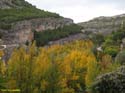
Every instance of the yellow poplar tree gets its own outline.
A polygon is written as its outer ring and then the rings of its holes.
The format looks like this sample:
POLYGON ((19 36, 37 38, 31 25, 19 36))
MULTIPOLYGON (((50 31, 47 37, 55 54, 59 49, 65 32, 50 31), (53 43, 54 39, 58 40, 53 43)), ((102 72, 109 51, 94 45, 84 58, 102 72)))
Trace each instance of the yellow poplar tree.
POLYGON ((33 75, 34 65, 35 59, 34 61, 36 54, 35 56, 36 50, 35 44, 32 44, 32 45, 26 48, 22 47, 18 49, 15 49, 15 50, 12 55, 8 62, 7 75, 9 79, 8 84, 8 88, 19 88, 21 91, 21 93, 29 93, 33 91, 33 85, 34 81, 33 80, 33 75), (13 84, 13 86, 9 86, 11 85, 13 84))
POLYGON ((87 68, 86 81, 86 86, 88 90, 92 88, 91 87, 96 78, 99 73, 99 67, 97 62, 94 56, 90 56, 88 59, 87 68))

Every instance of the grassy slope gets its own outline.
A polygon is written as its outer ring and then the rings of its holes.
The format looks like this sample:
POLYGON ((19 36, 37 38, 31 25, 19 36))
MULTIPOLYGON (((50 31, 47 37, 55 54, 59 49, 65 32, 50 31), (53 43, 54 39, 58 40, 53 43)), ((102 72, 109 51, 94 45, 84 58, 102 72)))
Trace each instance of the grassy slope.
POLYGON ((12 7, 9 9, 0 9, 0 28, 3 29, 7 30, 11 29, 11 23, 19 21, 32 19, 37 18, 49 18, 47 17, 60 18, 61 16, 59 14, 53 13, 46 11, 38 9, 34 6, 33 6, 27 2, 23 0, 12 0, 12 4, 8 3, 8 6, 12 7))
POLYGON ((49 12, 47 11, 42 10, 38 9, 34 6, 33 6, 27 2, 23 0, 12 0, 12 5, 11 3, 7 3, 9 4, 7 5, 11 7, 11 9, 0 9, 0 23, 9 23, 17 21, 30 19, 35 18, 40 18, 53 17, 55 18, 60 17, 58 14, 49 12))
POLYGON ((36 18, 40 18, 55 17, 56 18, 61 17, 57 14, 53 13, 42 10, 37 9, 33 7, 31 8, 27 8, 15 9, 17 8, 9 9, 0 9, 0 22, 4 22, 8 23, 17 21, 31 19, 36 18))

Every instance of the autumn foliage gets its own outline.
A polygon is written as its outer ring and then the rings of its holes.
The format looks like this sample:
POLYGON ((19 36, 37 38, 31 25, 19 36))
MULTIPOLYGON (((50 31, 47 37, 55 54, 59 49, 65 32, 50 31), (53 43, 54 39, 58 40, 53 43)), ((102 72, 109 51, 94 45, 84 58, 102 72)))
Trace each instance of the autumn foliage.
POLYGON ((90 89, 92 84, 97 76, 98 75, 99 75, 101 70, 103 72, 109 67, 105 64, 112 64, 107 60, 111 57, 109 56, 104 56, 101 61, 102 62, 97 62, 96 58, 92 51, 93 45, 92 41, 87 40, 83 40, 85 41, 78 41, 72 42, 68 44, 62 45, 56 45, 45 47, 37 48, 34 42, 33 44, 27 47, 23 47, 23 46, 17 49, 15 49, 11 57, 7 63, 6 70, 4 67, 4 72, 3 76, 6 77, 7 82, 6 83, 6 88, 11 89, 20 89, 22 93, 73 93, 84 92, 85 90, 90 89))

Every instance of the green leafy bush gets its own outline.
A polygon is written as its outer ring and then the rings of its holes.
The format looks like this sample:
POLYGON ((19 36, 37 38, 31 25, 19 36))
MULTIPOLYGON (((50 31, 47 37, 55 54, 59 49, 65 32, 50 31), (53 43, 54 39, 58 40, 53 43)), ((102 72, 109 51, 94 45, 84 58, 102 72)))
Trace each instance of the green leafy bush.
POLYGON ((116 56, 119 51, 119 47, 115 46, 109 46, 104 49, 104 53, 111 55, 112 57, 116 57, 116 56))
POLYGON ((125 31, 119 31, 121 30, 118 31, 113 33, 112 38, 114 41, 118 41, 125 37, 125 31))

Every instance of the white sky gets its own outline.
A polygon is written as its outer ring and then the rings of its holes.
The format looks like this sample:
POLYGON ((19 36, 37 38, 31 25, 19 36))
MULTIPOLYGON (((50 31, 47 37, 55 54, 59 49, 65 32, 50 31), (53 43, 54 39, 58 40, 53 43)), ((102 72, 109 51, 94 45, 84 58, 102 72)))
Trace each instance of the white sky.
POLYGON ((62 16, 73 19, 75 23, 80 22, 87 21, 95 17, 104 16, 111 16, 125 13, 125 0, 25 0, 31 3, 36 6, 36 7, 47 11, 54 12, 55 12, 61 15, 62 16))

